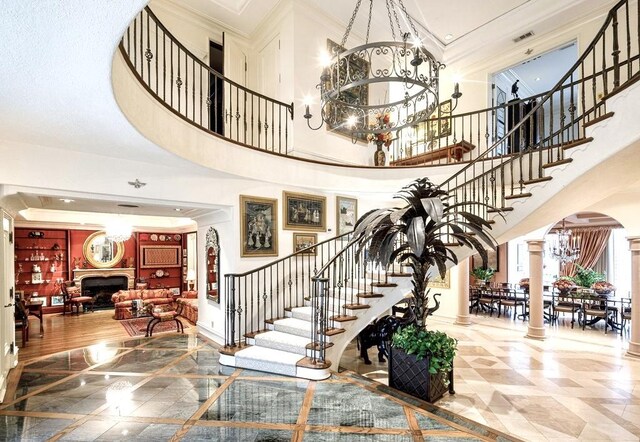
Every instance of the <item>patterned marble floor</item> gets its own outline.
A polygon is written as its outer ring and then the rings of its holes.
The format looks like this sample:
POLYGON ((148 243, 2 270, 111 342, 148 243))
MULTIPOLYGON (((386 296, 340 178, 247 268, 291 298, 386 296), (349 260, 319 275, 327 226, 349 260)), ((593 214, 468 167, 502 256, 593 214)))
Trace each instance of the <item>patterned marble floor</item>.
POLYGON ((0 441, 74 440, 81 441, 137 440, 152 441, 170 440, 281 441, 422 441, 515 440, 447 411, 401 395, 383 385, 348 371, 336 374, 327 381, 315 382, 220 366, 216 346, 192 333, 183 335, 162 335, 152 338, 137 338, 102 344, 34 359, 19 367, 22 371, 18 384, 0 407, 0 441))
MULTIPOLYGON (((571 441, 582 440, 605 441, 640 441, 640 360, 625 356, 626 342, 621 336, 611 332, 605 335, 602 328, 590 330, 572 329, 566 324, 547 328, 548 339, 539 341, 524 338, 527 324, 507 318, 472 316, 473 325, 466 327, 453 325, 450 319, 430 318, 428 327, 444 331, 459 340, 459 351, 454 363, 456 396, 446 396, 437 405, 492 428, 529 441, 571 441)), ((377 362, 376 352, 372 349, 368 353, 374 365, 363 365, 353 344, 344 354, 340 365, 383 383, 387 382, 386 364, 377 362)))

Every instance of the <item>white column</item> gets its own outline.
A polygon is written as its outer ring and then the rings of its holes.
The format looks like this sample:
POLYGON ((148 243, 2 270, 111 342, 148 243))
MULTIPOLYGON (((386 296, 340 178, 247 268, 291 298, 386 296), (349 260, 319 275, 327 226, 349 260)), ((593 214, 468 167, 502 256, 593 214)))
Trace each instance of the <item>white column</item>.
POLYGON ((627 238, 629 242, 631 254, 631 303, 632 307, 631 330, 628 353, 627 354, 631 356, 640 357, 640 236, 636 236, 627 238))
POLYGON ((458 309, 455 324, 460 325, 471 325, 471 322, 469 312, 469 262, 470 258, 466 258, 458 263, 458 309))
POLYGON ((545 339, 545 333, 543 311, 543 258, 544 240, 527 240, 529 255, 529 284, 529 302, 530 320, 526 337, 536 339, 545 339))

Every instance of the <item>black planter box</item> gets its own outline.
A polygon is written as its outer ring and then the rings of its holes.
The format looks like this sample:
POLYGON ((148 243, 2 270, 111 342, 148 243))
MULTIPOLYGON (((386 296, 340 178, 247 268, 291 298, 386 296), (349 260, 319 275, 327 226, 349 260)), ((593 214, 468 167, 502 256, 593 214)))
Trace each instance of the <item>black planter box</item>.
POLYGON ((417 362, 416 355, 408 355, 402 350, 391 347, 389 357, 389 366, 388 376, 389 386, 423 400, 432 403, 440 399, 448 390, 450 394, 455 394, 453 380, 453 369, 448 374, 440 373, 433 375, 429 374, 429 356, 417 362), (445 386, 445 380, 447 376, 449 380, 449 385, 445 386))

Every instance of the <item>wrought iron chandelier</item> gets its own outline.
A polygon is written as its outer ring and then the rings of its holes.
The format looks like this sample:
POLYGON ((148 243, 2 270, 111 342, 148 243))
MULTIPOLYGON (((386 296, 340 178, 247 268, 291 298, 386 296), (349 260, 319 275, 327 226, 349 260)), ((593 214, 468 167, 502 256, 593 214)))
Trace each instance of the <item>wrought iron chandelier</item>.
MULTIPOLYGON (((320 91, 322 120, 317 127, 312 127, 310 121, 313 116, 307 102, 304 117, 312 130, 319 130, 326 122, 329 128, 339 127, 351 132, 353 136, 368 134, 379 134, 411 126, 430 117, 439 106, 439 70, 445 68, 424 46, 412 18, 407 12, 402 0, 385 0, 393 41, 369 42, 373 4, 370 0, 365 44, 349 49, 344 48, 363 0, 358 0, 340 44, 335 46, 330 54, 331 59, 324 67, 317 87, 320 91), (377 87, 378 92, 386 84, 384 103, 378 104, 369 103, 369 87, 377 87), (389 98, 392 84, 400 85, 404 93, 396 98, 389 98), (379 124, 382 116, 385 124, 379 124)), ((452 97, 455 101, 454 109, 461 94, 457 83, 452 97)))
POLYGON ((579 235, 573 235, 571 230, 565 228, 565 221, 563 218, 562 223, 562 228, 555 232, 555 237, 550 245, 549 250, 551 257, 559 261, 562 266, 566 265, 567 263, 575 261, 579 257, 580 249, 580 239, 579 235))

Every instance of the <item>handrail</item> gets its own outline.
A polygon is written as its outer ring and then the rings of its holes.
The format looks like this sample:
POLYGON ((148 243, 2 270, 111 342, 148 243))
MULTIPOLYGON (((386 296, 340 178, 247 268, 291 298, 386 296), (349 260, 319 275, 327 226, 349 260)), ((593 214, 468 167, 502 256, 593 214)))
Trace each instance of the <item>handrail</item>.
POLYGON ((245 344, 246 340, 253 338, 253 333, 266 330, 270 321, 279 318, 284 318, 290 309, 303 306, 306 298, 310 298, 312 289, 310 277, 345 245, 349 235, 348 233, 325 240, 259 267, 242 273, 233 273, 225 274, 225 311, 226 315, 225 328, 225 347, 231 347, 245 344))

